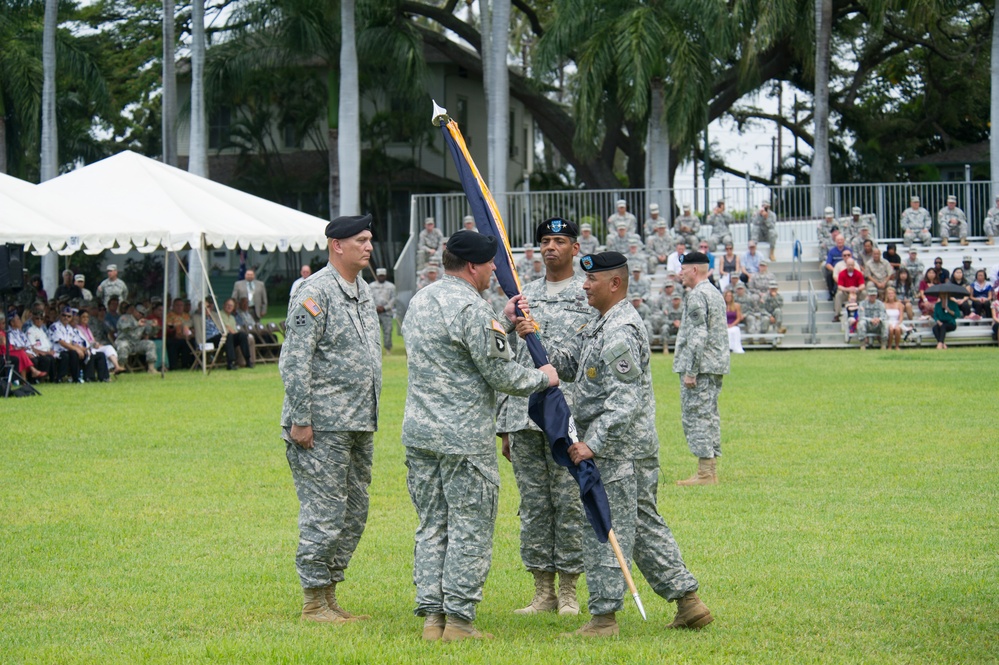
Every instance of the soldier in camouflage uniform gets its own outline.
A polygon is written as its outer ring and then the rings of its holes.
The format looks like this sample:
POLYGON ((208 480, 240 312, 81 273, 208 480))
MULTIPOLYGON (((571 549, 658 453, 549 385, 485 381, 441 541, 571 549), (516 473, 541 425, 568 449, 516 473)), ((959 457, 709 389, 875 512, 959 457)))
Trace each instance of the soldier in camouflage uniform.
POLYGON ((857 326, 857 335, 860 341, 861 350, 867 349, 869 335, 878 337, 881 350, 885 350, 888 336, 887 315, 884 303, 878 299, 878 288, 871 284, 866 287, 867 298, 861 302, 857 326))
POLYGON ((759 303, 762 299, 767 293, 771 283, 776 278, 768 270, 769 263, 766 258, 760 258, 759 272, 751 274, 747 285, 750 295, 759 303))
POLYGON ((628 235, 637 235, 638 231, 638 225, 637 218, 631 213, 627 211, 627 202, 623 199, 616 201, 616 212, 607 218, 607 229, 616 228, 619 223, 625 223, 628 235))
POLYGON ((448 641, 487 637, 472 626, 490 565, 498 496, 499 477, 495 443, 495 392, 526 396, 559 382, 550 364, 538 370, 514 363, 505 331, 479 293, 489 287, 497 248, 495 237, 460 230, 451 237, 443 255, 445 277, 413 297, 402 327, 408 354, 408 384, 401 438, 406 449, 407 483, 419 520, 415 538, 414 582, 417 588, 415 614, 425 617, 423 639, 448 641))
POLYGON ((996 205, 989 209, 983 222, 983 228, 984 232, 987 237, 986 244, 993 245, 995 236, 999 234, 999 196, 996 196, 996 205))
POLYGON ((708 258, 697 251, 685 257, 682 276, 685 286, 691 289, 685 299, 683 318, 677 341, 672 371, 681 375, 680 397, 682 425, 689 449, 699 460, 698 471, 694 476, 676 483, 683 486, 717 483, 716 458, 721 455, 721 437, 718 401, 724 375, 729 373, 729 349, 725 302, 720 293, 707 280, 708 258))
POLYGON ((628 299, 638 297, 645 301, 649 300, 652 295, 651 279, 643 275, 644 271, 636 268, 634 264, 629 260, 629 269, 631 273, 631 278, 628 285, 628 299))
POLYGON ((108 277, 99 284, 96 291, 96 297, 106 307, 109 299, 114 296, 118 297, 119 302, 126 302, 128 295, 128 288, 126 284, 118 278, 117 264, 109 264, 106 269, 108 277))
POLYGON ((654 275, 659 265, 665 266, 669 255, 673 250, 673 243, 672 239, 669 235, 667 225, 665 220, 660 218, 656 223, 654 228, 654 232, 647 237, 646 242, 647 267, 649 275, 654 275))
POLYGON ((614 226, 608 226, 612 230, 608 233, 607 240, 605 244, 607 251, 615 251, 624 254, 628 252, 629 241, 633 238, 628 232, 628 227, 626 222, 621 221, 614 226))
POLYGON ((924 264, 918 258, 918 253, 916 249, 910 248, 908 252, 908 256, 903 262, 902 266, 909 274, 911 285, 918 285, 920 280, 923 278, 925 271, 924 264))
POLYGON ((300 286, 288 308, 285 340, 280 353, 279 368, 285 391, 281 420, 287 458, 300 504, 299 521, 300 538, 295 560, 304 596, 302 620, 336 624, 368 618, 342 609, 335 594, 366 525, 373 448, 381 386, 381 356, 378 318, 369 285, 360 278, 360 271, 369 264, 371 249, 371 215, 360 217, 339 217, 326 226, 329 263, 300 286))
MULTIPOLYGON (((535 595, 526 607, 516 610, 515 614, 531 614, 557 610, 560 615, 575 615, 580 611, 575 588, 583 570, 582 540, 585 523, 578 486, 567 470, 554 461, 546 437, 528 416, 528 399, 509 395, 502 410, 505 420, 500 430, 509 433, 507 455, 511 462, 521 499, 519 512, 521 521, 520 548, 522 562, 534 578, 535 595), (558 592, 554 586, 558 574, 558 592)), ((536 240, 545 259, 546 273, 544 279, 523 286, 523 294, 533 318, 539 327, 537 334, 545 348, 558 348, 595 314, 587 304, 582 277, 574 273, 574 258, 577 254, 575 223, 559 218, 551 218, 536 228, 536 240)), ((513 336, 516 361, 525 367, 534 367, 527 345, 513 336)), ((503 318, 508 333, 513 331, 513 325, 503 318)))
POLYGON ((517 272, 522 282, 530 280, 527 279, 534 270, 534 265, 535 257, 533 244, 528 243, 523 246, 524 253, 521 259, 517 262, 516 267, 517 272))
POLYGON ((691 213, 691 206, 685 203, 682 208, 682 214, 675 219, 673 227, 674 236, 678 239, 684 239, 688 247, 695 247, 699 244, 700 221, 696 214, 691 213))
POLYGON ((834 230, 841 230, 839 225, 834 218, 834 210, 831 206, 824 209, 824 216, 822 221, 818 225, 817 232, 819 243, 821 261, 824 261, 829 251, 835 244, 832 234, 834 230))
POLYGON ((599 245, 598 239, 592 235, 592 226, 588 223, 583 223, 580 227, 580 235, 578 239, 579 249, 580 256, 596 253, 599 245))
POLYGON ((777 241, 777 217, 771 208, 769 200, 764 200, 761 205, 761 208, 753 214, 750 224, 750 239, 759 242, 767 242, 770 248, 769 259, 775 261, 775 249, 777 241))
POLYGON ((632 238, 629 242, 628 250, 626 256, 629 266, 629 271, 633 271, 637 270, 644 274, 648 266, 648 257, 642 249, 643 245, 638 238, 632 238))
POLYGON ((148 373, 156 373, 156 347, 149 337, 154 325, 143 318, 136 318, 137 310, 136 305, 128 304, 124 314, 119 318, 114 346, 119 358, 123 364, 127 364, 129 356, 133 354, 140 354, 144 355, 148 373))
POLYGON ((644 225, 644 230, 646 241, 656 232, 657 225, 661 222, 665 225, 667 224, 666 219, 660 215, 660 207, 656 202, 649 205, 649 215, 646 219, 644 225))
POLYGON ((674 349, 677 336, 682 323, 683 311, 683 297, 678 293, 673 293, 670 298, 664 310, 664 314, 666 321, 664 328, 665 337, 664 342, 663 352, 668 353, 670 344, 673 344, 674 349))
MULTIPOLYGON (((569 454, 574 463, 593 458, 601 473, 614 521, 614 529, 626 560, 633 559, 655 592, 679 606, 671 628, 700 628, 713 620, 708 609, 697 596, 698 582, 685 566, 672 533, 659 514, 657 504, 659 442, 655 424, 655 404, 650 367, 650 352, 646 331, 635 309, 625 300, 628 280, 625 256, 615 252, 584 256, 580 263, 587 275, 584 285, 590 305, 597 309, 600 316, 567 341, 565 346, 552 350, 552 359, 562 378, 571 381, 568 391, 581 440, 570 447, 569 454)), ((573 634, 598 638, 619 634, 615 613, 623 608, 624 581, 610 544, 600 543, 592 529, 584 529, 584 549, 591 620, 573 634)), ((531 328, 520 321, 517 332, 524 336, 531 328)))
POLYGON ((711 233, 707 237, 707 241, 711 252, 715 252, 719 246, 724 247, 725 243, 733 243, 730 227, 734 222, 734 218, 730 214, 726 212, 726 205, 724 200, 719 199, 711 214, 706 218, 705 223, 711 225, 711 233))
POLYGON ((958 237, 961 245, 968 245, 967 238, 969 227, 965 213, 957 205, 956 195, 947 195, 947 205, 939 211, 937 217, 939 234, 941 238, 941 245, 948 246, 950 237, 958 237))
POLYGON ((931 227, 932 223, 929 211, 920 206, 920 198, 913 195, 910 199, 910 207, 902 212, 900 222, 903 232, 903 242, 906 247, 911 247, 914 241, 919 240, 926 248, 932 245, 931 227))
POLYGON ((748 334, 756 334, 760 332, 759 300, 755 297, 747 292, 746 286, 741 281, 736 283, 734 295, 734 301, 739 304, 744 318, 745 332, 748 334))
POLYGON ((651 315, 651 311, 649 307, 641 296, 633 295, 629 295, 632 305, 635 309, 646 328, 647 332, 649 329, 649 320, 651 315))
POLYGON ((391 282, 387 281, 387 270, 379 267, 376 271, 376 281, 369 284, 382 332, 384 349, 390 351, 392 347, 392 335, 394 323, 394 312, 396 297, 396 286, 391 282))
POLYGON ((762 302, 760 316, 761 332, 765 333, 768 332, 771 326, 780 334, 786 333, 786 329, 783 325, 782 320, 782 312, 784 304, 783 296, 778 293, 778 286, 775 279, 772 280, 767 293, 762 302))
POLYGON ((444 240, 441 231, 435 228, 435 221, 433 217, 427 217, 425 220, 425 228, 420 233, 418 237, 417 250, 417 271, 422 270, 429 260, 439 252, 444 240))
POLYGON ((416 289, 420 290, 439 280, 439 265, 435 262, 430 262, 422 272, 418 276, 416 289))

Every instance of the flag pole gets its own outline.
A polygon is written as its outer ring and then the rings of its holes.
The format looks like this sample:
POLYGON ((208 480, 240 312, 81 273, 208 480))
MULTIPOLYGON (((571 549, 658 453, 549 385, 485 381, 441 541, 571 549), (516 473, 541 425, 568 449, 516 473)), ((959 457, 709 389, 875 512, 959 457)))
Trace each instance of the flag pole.
POLYGON ((613 529, 608 530, 608 540, 613 550, 623 574, 627 585, 644 620, 648 619, 638 592, 613 529))

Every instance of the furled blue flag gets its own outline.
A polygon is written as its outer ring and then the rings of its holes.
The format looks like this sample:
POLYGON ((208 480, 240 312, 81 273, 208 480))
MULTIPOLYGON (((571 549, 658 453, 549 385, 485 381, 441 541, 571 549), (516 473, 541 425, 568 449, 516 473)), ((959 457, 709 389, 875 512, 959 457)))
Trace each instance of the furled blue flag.
MULTIPOLYGON (((569 457, 568 448, 578 440, 570 411, 560 388, 554 386, 530 397, 529 416, 544 432, 549 442, 553 457, 558 464, 567 468, 580 486, 580 496, 588 520, 601 543, 606 543, 612 526, 608 499, 600 478, 600 473, 592 460, 585 460, 576 466, 569 457)), ((458 170, 461 183, 479 233, 496 237, 500 247, 495 258, 496 277, 508 298, 521 293, 520 282, 515 268, 508 237, 501 217, 489 190, 473 162, 457 124, 435 103, 433 122, 441 128, 443 137, 458 170)), ((539 367, 549 363, 546 351, 536 334, 530 334, 525 340, 535 365, 539 367)))

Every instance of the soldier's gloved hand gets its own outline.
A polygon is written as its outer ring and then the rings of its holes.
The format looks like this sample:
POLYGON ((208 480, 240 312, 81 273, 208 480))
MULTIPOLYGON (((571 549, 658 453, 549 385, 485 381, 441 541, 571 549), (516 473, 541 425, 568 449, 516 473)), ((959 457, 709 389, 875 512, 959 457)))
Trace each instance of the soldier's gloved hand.
POLYGON ((311 425, 305 426, 301 426, 292 424, 290 435, 293 442, 303 448, 308 449, 313 448, 313 429, 311 425))
POLYGON ((559 384, 559 380, 557 372, 554 367, 550 364, 546 364, 538 368, 548 377, 549 383, 549 387, 557 387, 559 384))

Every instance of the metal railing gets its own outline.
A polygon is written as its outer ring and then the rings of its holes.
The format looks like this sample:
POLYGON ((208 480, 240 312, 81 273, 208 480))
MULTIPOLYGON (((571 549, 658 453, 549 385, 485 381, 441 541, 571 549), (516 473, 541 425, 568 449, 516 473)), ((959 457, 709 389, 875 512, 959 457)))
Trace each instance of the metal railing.
POLYGON ((807 343, 814 345, 818 344, 817 329, 817 321, 818 299, 811 278, 808 281, 808 324, 805 331, 807 343))

